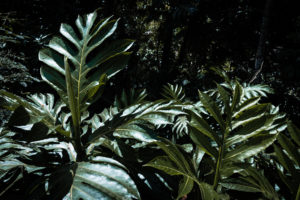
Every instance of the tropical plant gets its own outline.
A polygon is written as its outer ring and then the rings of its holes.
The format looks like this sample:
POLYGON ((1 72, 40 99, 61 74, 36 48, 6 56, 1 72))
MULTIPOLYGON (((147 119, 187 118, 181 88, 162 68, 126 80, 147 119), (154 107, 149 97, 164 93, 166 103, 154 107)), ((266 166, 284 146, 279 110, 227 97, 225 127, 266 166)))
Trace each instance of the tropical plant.
MULTIPOLYGON (((107 19, 96 22, 97 14, 94 12, 83 17, 79 16, 76 22, 77 30, 66 24, 61 25, 60 32, 63 37, 54 37, 49 44, 49 48, 41 50, 38 58, 47 65, 41 67, 41 73, 42 79, 51 85, 57 92, 60 98, 56 100, 53 94, 38 94, 30 95, 24 98, 4 90, 0 91, 1 106, 13 112, 6 126, 1 132, 1 196, 7 199, 23 198, 28 199, 100 199, 104 198, 117 199, 140 199, 140 195, 132 178, 134 176, 135 181, 143 181, 136 174, 140 174, 151 178, 147 170, 139 171, 137 169, 141 162, 145 162, 152 158, 145 157, 140 158, 133 156, 143 149, 150 142, 156 141, 157 137, 153 131, 156 127, 170 125, 175 115, 182 115, 181 107, 174 102, 165 100, 151 102, 143 101, 146 96, 145 91, 139 92, 131 91, 127 95, 124 91, 121 98, 116 98, 114 107, 106 108, 99 114, 90 115, 87 108, 100 98, 106 81, 125 66, 131 53, 127 51, 134 41, 130 40, 121 40, 109 44, 104 41, 115 31, 118 21, 107 19), (136 175, 130 172, 129 169, 135 168, 136 175), (128 163, 121 164, 124 160, 128 163)), ((152 181, 148 177, 147 182, 152 181)))
POLYGON ((55 89, 60 98, 56 99, 54 94, 35 94, 22 97, 0 89, 0 106, 13 111, 4 128, 0 128, 0 197, 4 199, 145 199, 184 199, 191 198, 207 200, 216 199, 228 199, 233 191, 254 193, 268 199, 280 199, 274 189, 274 183, 267 180, 261 167, 256 162, 261 154, 275 142, 277 138, 284 151, 274 144, 277 165, 283 181, 291 190, 294 196, 299 196, 299 190, 295 187, 297 179, 287 180, 292 176, 298 177, 298 142, 297 129, 289 124, 290 134, 294 141, 290 142, 281 132, 287 127, 284 115, 279 113, 279 109, 268 103, 260 103, 260 99, 272 91, 268 86, 241 84, 237 81, 231 81, 222 71, 216 71, 225 78, 225 83, 219 84, 213 89, 199 93, 200 100, 196 102, 188 101, 182 86, 169 84, 163 87, 162 95, 164 99, 153 101, 146 101, 146 91, 129 90, 116 97, 110 108, 104 108, 101 113, 91 113, 88 106, 98 103, 107 81, 126 66, 130 54, 128 50, 133 44, 132 40, 122 40, 111 42, 107 40, 114 32, 118 24, 118 20, 112 20, 111 17, 98 21, 96 12, 83 16, 76 19, 76 29, 64 23, 60 28, 61 36, 53 38, 46 49, 39 51, 39 59, 45 64, 40 71, 42 79, 55 89))
MULTIPOLYGON (((199 91, 200 102, 199 106, 204 107, 206 112, 201 112, 202 109, 185 110, 189 115, 189 135, 194 144, 199 149, 205 152, 206 156, 201 161, 209 166, 208 171, 203 170, 197 177, 195 167, 193 169, 187 164, 196 162, 193 160, 182 160, 187 157, 181 155, 176 146, 167 141, 163 143, 157 141, 156 144, 166 152, 168 156, 158 157, 146 165, 162 170, 171 175, 183 175, 184 177, 180 183, 179 188, 181 189, 185 185, 184 192, 180 190, 178 198, 189 193, 193 187, 193 182, 200 183, 203 179, 207 183, 212 184, 212 188, 222 191, 235 190, 247 192, 261 192, 266 198, 273 199, 279 199, 274 188, 256 167, 253 158, 272 144, 276 139, 278 133, 284 130, 286 126, 284 115, 280 114, 277 108, 267 103, 259 104, 259 93, 251 93, 256 95, 250 97, 245 95, 251 89, 245 90, 237 80, 233 87, 226 88, 218 84, 214 93, 206 93, 199 91), (175 171, 176 167, 179 170, 175 171)), ((205 195, 200 186, 203 200, 205 195)), ((255 89, 260 88, 255 85, 255 89)))
POLYGON ((128 174, 125 166, 113 159, 101 156, 93 151, 87 151, 87 146, 91 145, 106 134, 101 131, 107 130, 107 126, 93 130, 88 127, 84 127, 84 121, 89 115, 87 111, 88 106, 101 96, 105 82, 118 71, 125 67, 130 55, 127 51, 132 44, 133 40, 123 40, 114 42, 108 46, 104 41, 114 32, 118 24, 118 20, 105 19, 98 22, 96 12, 83 16, 79 16, 76 22, 77 30, 75 31, 70 25, 62 24, 59 30, 63 37, 54 37, 49 44, 49 48, 41 50, 38 58, 47 65, 41 68, 42 79, 51 85, 59 94, 61 101, 55 102, 54 96, 50 94, 38 94, 23 98, 2 90, 1 94, 2 106, 14 111, 5 129, 1 131, 1 183, 1 195, 5 198, 14 198, 10 195, 15 191, 15 196, 22 194, 25 199, 98 199, 104 198, 123 199, 140 198, 135 184, 128 174), (35 180, 25 186, 19 187, 23 183, 27 183, 31 179, 35 180))

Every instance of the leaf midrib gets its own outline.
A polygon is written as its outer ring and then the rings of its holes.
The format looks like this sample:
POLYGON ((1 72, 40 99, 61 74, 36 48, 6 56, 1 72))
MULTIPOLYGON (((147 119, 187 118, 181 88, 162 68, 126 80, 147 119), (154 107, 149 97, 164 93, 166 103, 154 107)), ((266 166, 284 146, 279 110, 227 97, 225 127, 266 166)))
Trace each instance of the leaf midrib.
MULTIPOLYGON (((81 84, 82 70, 83 66, 83 62, 84 58, 83 60, 85 50, 87 46, 87 37, 85 37, 83 42, 82 48, 80 54, 79 72, 78 76, 77 89, 77 103, 78 111, 80 111, 80 98, 79 100, 80 96, 81 84)), ((87 34, 88 36, 88 33, 87 34)))

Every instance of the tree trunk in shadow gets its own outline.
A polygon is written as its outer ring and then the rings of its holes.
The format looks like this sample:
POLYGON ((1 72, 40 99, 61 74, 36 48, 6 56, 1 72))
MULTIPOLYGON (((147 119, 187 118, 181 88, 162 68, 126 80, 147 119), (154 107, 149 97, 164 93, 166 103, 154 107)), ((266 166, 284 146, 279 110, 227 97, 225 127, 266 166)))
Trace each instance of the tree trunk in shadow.
POLYGON ((249 83, 257 82, 261 81, 260 80, 259 76, 262 70, 264 61, 264 56, 266 44, 266 40, 268 32, 268 26, 270 19, 270 13, 272 5, 273 0, 266 0, 264 12, 261 25, 260 31, 260 35, 257 49, 254 68, 256 72, 255 73, 250 80, 249 83))

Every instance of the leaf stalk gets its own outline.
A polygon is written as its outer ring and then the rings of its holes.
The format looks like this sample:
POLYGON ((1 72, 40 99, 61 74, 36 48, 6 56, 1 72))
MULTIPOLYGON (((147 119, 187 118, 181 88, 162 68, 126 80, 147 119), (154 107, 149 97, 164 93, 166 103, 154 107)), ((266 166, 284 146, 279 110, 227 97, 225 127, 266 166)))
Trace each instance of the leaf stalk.
POLYGON ((71 112, 72 117, 73 129, 74 135, 72 135, 73 140, 74 138, 75 143, 74 145, 78 155, 77 156, 77 160, 83 160, 84 156, 84 152, 82 146, 80 136, 80 118, 81 120, 80 111, 80 107, 78 103, 78 99, 75 98, 74 92, 74 88, 73 86, 69 63, 68 64, 68 59, 66 56, 64 59, 65 70, 66 76, 67 91, 69 103, 69 108, 71 112))

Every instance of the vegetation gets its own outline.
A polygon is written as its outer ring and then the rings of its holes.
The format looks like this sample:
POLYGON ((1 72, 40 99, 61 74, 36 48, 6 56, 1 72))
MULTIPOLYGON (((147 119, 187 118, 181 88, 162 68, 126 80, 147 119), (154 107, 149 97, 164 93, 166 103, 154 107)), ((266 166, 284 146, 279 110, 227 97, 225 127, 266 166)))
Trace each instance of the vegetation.
MULTIPOLYGON (((274 95, 274 91, 268 86, 254 81, 265 77, 259 76, 261 69, 247 82, 232 77, 234 70, 226 60, 224 69, 210 67, 210 57, 206 61, 206 66, 195 70, 215 79, 201 88, 189 87, 187 94, 181 84, 163 84, 162 78, 174 74, 183 85, 196 80, 176 76, 178 68, 166 69, 158 65, 159 79, 148 95, 144 88, 148 87, 138 79, 134 81, 135 86, 129 90, 123 89, 121 95, 112 94, 105 92, 119 86, 122 80, 116 81, 124 73, 131 73, 127 67, 131 53, 128 49, 135 48, 133 40, 125 39, 118 40, 113 36, 119 23, 113 16, 100 20, 98 11, 78 17, 74 26, 62 23, 59 30, 61 36, 54 36, 38 54, 38 58, 44 64, 40 69, 41 79, 52 88, 42 87, 51 93, 46 93, 32 89, 27 92, 12 92, 9 83, 0 90, 0 107, 12 112, 0 130, 0 197, 4 199, 171 199, 296 199, 300 199, 299 168, 300 130, 286 117, 296 115, 280 112, 281 108, 268 102, 268 95, 274 95), (39 93, 29 94, 33 91, 39 93)), ((180 56, 172 58, 172 51, 167 52, 166 48, 174 48, 173 37, 171 33, 169 42, 157 50, 163 66, 178 63, 184 65, 183 58, 190 51, 185 47, 187 40, 182 44, 180 56)), ((11 57, 5 57, 1 60, 1 66, 23 69, 21 77, 29 84, 42 84, 38 79, 31 76, 27 69, 11 61, 11 57)), ((188 37, 192 22, 183 28, 180 20, 170 28, 165 24, 166 32, 176 30, 185 34, 184 39, 188 37)), ((9 31, 4 34, 3 40, 6 45, 19 38, 22 44, 27 38, 9 31)), ((171 22, 174 13, 170 12, 166 16, 165 23, 171 22)), ((144 3, 136 2, 137 8, 142 9, 144 3)), ((137 52, 146 55, 141 46, 137 52)), ((224 62, 223 58, 216 58, 220 64, 224 62)), ((146 73, 142 78, 154 76, 146 73)), ((194 58, 190 57, 185 61, 192 62, 194 58)), ((169 12, 171 8, 167 8, 161 12, 169 12)), ((157 22, 153 19, 152 26, 156 26, 157 22)), ((0 79, 6 83, 8 77, 0 79)), ((138 61, 144 68, 143 61, 138 61)), ((192 70, 187 75, 192 77, 192 70)), ((202 81, 207 79, 198 77, 202 81)), ((44 43, 40 41, 38 46, 44 43)))

